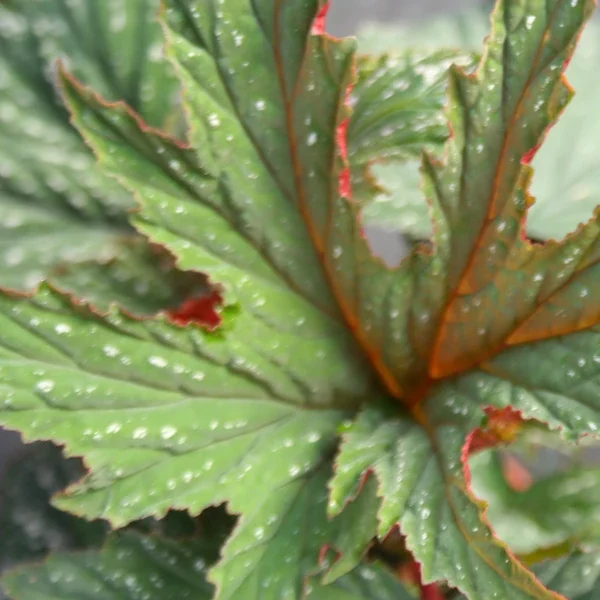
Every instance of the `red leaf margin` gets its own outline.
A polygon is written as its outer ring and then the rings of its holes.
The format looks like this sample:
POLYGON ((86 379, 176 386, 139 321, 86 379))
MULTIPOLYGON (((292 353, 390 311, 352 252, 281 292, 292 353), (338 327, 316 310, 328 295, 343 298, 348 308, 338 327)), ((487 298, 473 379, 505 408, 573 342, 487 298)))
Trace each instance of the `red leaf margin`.
POLYGON ((537 581, 543 588, 554 594, 556 600, 569 600, 566 597, 546 587, 538 578, 516 555, 503 541, 498 538, 486 515, 488 507, 487 502, 479 499, 473 494, 471 482, 471 474, 468 461, 469 457, 473 452, 512 442, 518 434, 523 424, 527 421, 536 421, 532 419, 524 419, 521 412, 509 406, 499 409, 489 405, 483 409, 488 418, 487 423, 482 427, 477 428, 467 435, 460 456, 466 488, 466 493, 470 495, 474 502, 480 506, 480 517, 482 522, 489 530, 495 540, 515 562, 523 566, 530 574, 533 580, 537 581))
POLYGON ((322 6, 314 20, 311 32, 314 35, 326 35, 326 23, 327 17, 330 7, 330 2, 327 2, 322 6))

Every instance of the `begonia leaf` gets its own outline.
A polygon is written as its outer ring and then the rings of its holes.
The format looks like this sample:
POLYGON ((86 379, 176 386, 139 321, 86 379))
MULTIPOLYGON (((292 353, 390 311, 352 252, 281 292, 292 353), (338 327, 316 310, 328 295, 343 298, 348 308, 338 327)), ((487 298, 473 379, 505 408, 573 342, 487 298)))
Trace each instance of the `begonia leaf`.
POLYGON ((302 598, 307 576, 320 576, 324 585, 352 571, 375 536, 383 538, 398 525, 427 583, 444 580, 473 598, 558 599, 493 535, 470 488, 466 459, 489 410, 509 409, 525 418, 542 420, 572 436, 597 431, 600 421, 594 380, 600 311, 594 292, 600 231, 596 216, 562 242, 534 245, 524 237, 532 157, 571 97, 563 73, 594 4, 592 0, 499 0, 492 17, 492 30, 477 71, 450 68, 447 115, 452 133, 441 156, 425 153, 422 169, 435 230, 429 244, 417 247, 401 265, 388 269, 372 254, 361 223, 362 196, 353 196, 348 150, 355 45, 324 34, 326 3, 320 0, 167 0, 162 15, 171 59, 181 79, 189 132, 184 141, 152 128, 123 104, 110 104, 65 73, 62 85, 75 122, 107 171, 135 193, 140 207, 132 222, 153 242, 167 247, 183 270, 205 273, 222 299, 221 326, 209 331, 186 319, 188 312, 139 321, 113 310, 102 317, 45 287, 30 299, 4 296, 0 313, 0 381, 7 394, 0 420, 30 439, 48 435, 87 460, 91 474, 59 502, 78 514, 107 517, 116 525, 178 507, 196 514, 209 505, 226 502, 241 520, 211 576, 221 598, 302 598), (318 555, 325 547, 341 553, 336 563, 323 566, 318 555))

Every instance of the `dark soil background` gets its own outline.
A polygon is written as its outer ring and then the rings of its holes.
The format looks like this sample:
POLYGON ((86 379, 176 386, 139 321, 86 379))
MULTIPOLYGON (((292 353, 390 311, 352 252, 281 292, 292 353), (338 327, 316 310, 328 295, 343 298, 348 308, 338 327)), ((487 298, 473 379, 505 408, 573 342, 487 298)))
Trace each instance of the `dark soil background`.
MULTIPOLYGON (((439 15, 448 12, 466 9, 479 5, 490 3, 489 0, 333 0, 328 22, 328 27, 331 32, 337 35, 350 35, 356 32, 360 26, 370 22, 384 22, 388 23, 399 20, 416 20, 439 15)), ((373 241, 373 249, 379 254, 385 257, 395 263, 404 250, 404 244, 397 236, 388 232, 376 231, 371 231, 370 236, 373 241)), ((16 456, 22 445, 17 434, 0 430, 0 490, 2 485, 10 485, 10 482, 1 482, 7 463, 16 456)))

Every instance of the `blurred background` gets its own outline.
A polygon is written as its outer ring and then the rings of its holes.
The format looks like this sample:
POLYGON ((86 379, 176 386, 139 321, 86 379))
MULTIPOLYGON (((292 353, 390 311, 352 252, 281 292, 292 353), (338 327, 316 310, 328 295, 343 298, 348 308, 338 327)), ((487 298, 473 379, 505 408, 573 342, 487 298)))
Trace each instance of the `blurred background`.
POLYGON ((333 2, 329 16, 329 30, 336 35, 352 35, 364 25, 370 22, 377 22, 388 23, 400 20, 417 20, 433 16, 441 15, 446 12, 456 12, 487 4, 493 4, 488 0, 416 0, 339 0, 333 2))

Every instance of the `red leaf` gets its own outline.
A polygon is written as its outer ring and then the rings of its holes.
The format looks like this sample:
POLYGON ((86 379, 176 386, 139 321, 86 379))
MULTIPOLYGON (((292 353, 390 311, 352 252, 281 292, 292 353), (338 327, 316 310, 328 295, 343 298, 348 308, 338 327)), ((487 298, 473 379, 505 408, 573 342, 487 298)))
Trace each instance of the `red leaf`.
POLYGON ((219 313, 215 309, 221 302, 221 298, 219 292, 213 291, 211 294, 187 300, 178 308, 172 311, 167 312, 170 319, 176 323, 183 326, 193 323, 214 328, 220 324, 221 320, 219 313))

